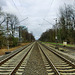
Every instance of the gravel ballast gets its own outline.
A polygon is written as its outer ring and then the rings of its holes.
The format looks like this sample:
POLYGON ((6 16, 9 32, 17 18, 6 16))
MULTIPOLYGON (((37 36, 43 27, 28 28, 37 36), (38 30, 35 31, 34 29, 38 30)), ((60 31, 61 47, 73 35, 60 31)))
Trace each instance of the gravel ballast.
POLYGON ((16 53, 20 51, 29 45, 25 45, 25 46, 19 48, 11 52, 11 53, 0 56, 0 61, 16 53))
POLYGON ((47 47, 51 48, 64 57, 67 58, 69 60, 73 63, 75 64, 75 51, 73 52, 73 50, 71 51, 69 50, 67 52, 69 52, 69 53, 66 53, 59 50, 58 50, 50 46, 50 44, 45 44, 47 47), (72 54, 71 54, 72 51, 72 54), (74 54, 72 55, 72 54, 74 54))
POLYGON ((48 75, 46 71, 46 67, 45 69, 44 63, 41 56, 37 43, 36 42, 32 51, 29 59, 27 63, 27 67, 26 65, 25 70, 23 74, 24 75, 48 75))

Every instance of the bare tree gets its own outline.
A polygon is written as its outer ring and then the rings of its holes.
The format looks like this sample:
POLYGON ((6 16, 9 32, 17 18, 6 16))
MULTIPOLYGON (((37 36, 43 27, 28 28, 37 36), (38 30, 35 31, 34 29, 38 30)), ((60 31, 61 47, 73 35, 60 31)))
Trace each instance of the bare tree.
POLYGON ((59 23, 60 21, 59 29, 61 33, 59 36, 61 36, 61 39, 64 41, 65 40, 69 42, 74 42, 75 38, 74 40, 75 36, 74 37, 75 29, 74 31, 75 26, 75 14, 74 16, 75 13, 73 9, 72 5, 65 5, 65 6, 60 8, 60 12, 59 23))
POLYGON ((11 14, 9 15, 10 19, 10 22, 9 23, 11 27, 12 35, 13 36, 14 36, 15 28, 16 30, 16 25, 20 24, 19 23, 19 21, 17 17, 17 16, 11 14))
POLYGON ((2 8, 0 6, 0 27, 5 21, 5 15, 3 11, 2 13, 2 8))

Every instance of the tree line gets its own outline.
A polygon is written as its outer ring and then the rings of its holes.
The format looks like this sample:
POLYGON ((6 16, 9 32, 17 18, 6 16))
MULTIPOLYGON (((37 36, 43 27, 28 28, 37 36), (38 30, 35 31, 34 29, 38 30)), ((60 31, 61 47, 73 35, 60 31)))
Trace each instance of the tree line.
POLYGON ((58 10, 61 12, 59 12, 59 16, 56 24, 54 25, 53 25, 52 29, 47 30, 47 31, 42 34, 39 40, 43 41, 47 41, 54 42, 56 41, 55 37, 57 36, 57 41, 60 42, 66 41, 66 42, 74 44, 75 42, 75 11, 74 6, 70 5, 66 5, 66 4, 58 10))
POLYGON ((17 46, 19 42, 29 42, 36 40, 35 39, 32 33, 29 33, 27 29, 26 28, 24 29, 21 25, 20 27, 20 22, 17 16, 13 14, 7 13, 2 11, 2 9, 0 6, 0 48, 5 46, 6 47, 8 39, 9 41, 9 46, 13 47, 11 46, 17 46), (19 38, 14 36, 16 35, 15 34, 17 35, 18 34, 19 34, 19 38), (16 31, 18 33, 15 33, 16 31), (21 29, 21 30, 20 31, 20 29, 21 29), (31 37, 31 38, 30 39, 30 37, 31 37), (22 41, 20 41, 20 40, 21 40, 22 41))

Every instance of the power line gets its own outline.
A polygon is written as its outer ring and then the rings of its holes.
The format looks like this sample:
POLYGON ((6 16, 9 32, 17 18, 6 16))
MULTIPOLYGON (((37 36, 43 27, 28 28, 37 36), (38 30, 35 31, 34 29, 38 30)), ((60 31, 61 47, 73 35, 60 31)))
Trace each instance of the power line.
MULTIPOLYGON (((19 2, 21 6, 22 7, 23 7, 22 0, 21 1, 19 0, 19 2)), ((22 13, 24 13, 24 8, 21 9, 22 13)))
POLYGON ((20 23, 27 19, 28 19, 28 17, 20 21, 20 23))
MULTIPOLYGON (((17 7, 14 1, 15 0, 12 0, 14 5, 19 13, 20 15, 21 17, 21 15, 18 8, 17 7)), ((19 22, 20 23, 27 19, 28 19, 28 17, 24 19, 19 22)), ((19 0, 19 2, 20 2, 20 1, 19 0)))
POLYGON ((48 23, 52 25, 55 25, 53 24, 48 21, 44 19, 42 20, 44 20, 48 23))
MULTIPOLYGON (((52 0, 51 4, 49 8, 51 9, 52 3, 53 5, 54 0, 52 0)), ((50 9, 48 12, 49 14, 50 9)), ((48 14, 45 16, 46 17, 48 14)))
POLYGON ((21 16, 20 12, 15 3, 14 0, 12 0, 13 3, 18 12, 19 12, 20 16, 21 16))
MULTIPOLYGON (((49 6, 50 10, 52 5, 54 1, 54 0, 52 0, 51 5, 49 6)), ((45 17, 46 19, 46 16, 49 14, 45 15, 44 19, 45 17)), ((43 20, 42 25, 44 21, 45 20, 43 20)), ((48 14, 50 11, 49 9, 48 14)))

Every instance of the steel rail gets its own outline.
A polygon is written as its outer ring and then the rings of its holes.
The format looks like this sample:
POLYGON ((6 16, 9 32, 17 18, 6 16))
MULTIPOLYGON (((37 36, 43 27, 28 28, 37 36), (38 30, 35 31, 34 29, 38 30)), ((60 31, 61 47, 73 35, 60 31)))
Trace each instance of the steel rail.
POLYGON ((13 57, 20 52, 26 48, 30 45, 32 44, 30 44, 26 46, 19 51, 14 53, 6 58, 0 61, 0 66, 5 62, 7 61, 13 57))
POLYGON ((61 55, 61 53, 60 53, 55 50, 45 45, 40 43, 40 46, 41 46, 47 50, 43 50, 44 52, 46 52, 46 53, 50 51, 50 53, 48 53, 49 58, 50 58, 53 63, 60 74, 60 75, 75 75, 75 64, 71 62, 71 61, 66 58, 64 56, 61 55), (58 61, 55 61, 55 59, 58 59, 58 61), (49 56, 49 54, 51 54, 51 57, 49 56), (48 50, 47 52, 45 51, 48 50), (59 62, 58 62, 59 61, 59 62))
POLYGON ((55 73, 55 75, 60 75, 60 74, 52 62, 45 53, 42 49, 40 45, 39 46, 39 47, 46 58, 48 62, 51 66, 55 73))
POLYGON ((20 61, 13 70, 9 75, 14 75, 17 70, 20 66, 24 60, 26 56, 27 56, 31 49, 32 49, 33 45, 32 45, 30 49, 28 51, 20 61))
MULTIPOLYGON (((1 65, 7 64, 8 61, 11 61, 12 58, 13 56, 14 58, 18 58, 16 57, 17 54, 18 56, 21 55, 22 53, 23 55, 20 57, 20 60, 16 64, 15 63, 13 64, 13 61, 11 62, 12 65, 11 66, 9 65, 10 68, 12 68, 11 70, 9 70, 9 73, 8 73, 9 75, 14 75, 15 72, 16 72, 30 51, 31 51, 31 48, 33 47, 34 44, 30 44, 22 48, 21 50, 15 53, 16 53, 6 58, 6 59, 2 60, 2 62, 1 62, 0 67, 1 65), (25 51, 26 53, 24 54, 25 51), (25 50, 25 48, 27 49, 25 50), (12 68, 12 66, 14 67, 12 68), (19 55, 18 55, 19 54, 19 55), (13 66, 14 65, 14 66, 13 66)), ((6 70, 7 71, 7 69, 9 69, 9 68, 5 69, 5 71, 3 73, 0 74, 3 75, 3 74, 7 74, 6 70), (4 73, 5 72, 5 73, 4 73)), ((2 72, 3 71, 3 69, 0 69, 0 72, 2 72), (1 71, 2 70, 2 71, 1 71)), ((8 64, 10 64, 9 62, 8 64)))
POLYGON ((75 64, 73 63, 69 60, 58 53, 54 50, 50 48, 45 45, 40 43, 42 45, 47 49, 59 57, 65 61, 69 64, 74 68, 75 68, 75 64))

